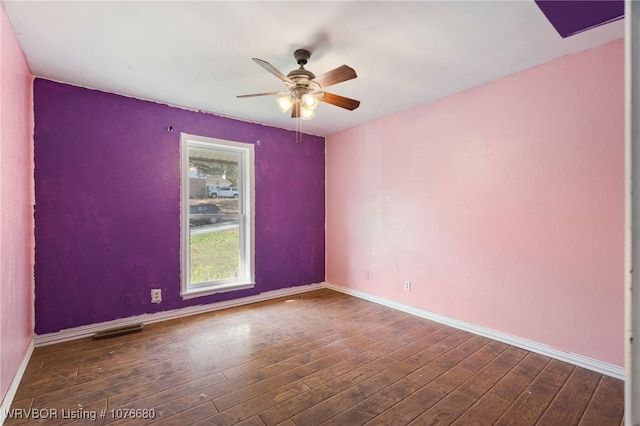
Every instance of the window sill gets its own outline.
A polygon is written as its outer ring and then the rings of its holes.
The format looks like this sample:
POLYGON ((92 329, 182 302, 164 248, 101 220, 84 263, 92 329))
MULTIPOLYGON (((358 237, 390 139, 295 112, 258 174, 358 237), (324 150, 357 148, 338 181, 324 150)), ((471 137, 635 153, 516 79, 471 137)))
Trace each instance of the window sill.
POLYGON ((241 290, 253 288, 255 287, 255 283, 227 283, 225 284, 220 284, 211 286, 195 288, 182 293, 181 295, 183 300, 185 300, 221 293, 241 290))

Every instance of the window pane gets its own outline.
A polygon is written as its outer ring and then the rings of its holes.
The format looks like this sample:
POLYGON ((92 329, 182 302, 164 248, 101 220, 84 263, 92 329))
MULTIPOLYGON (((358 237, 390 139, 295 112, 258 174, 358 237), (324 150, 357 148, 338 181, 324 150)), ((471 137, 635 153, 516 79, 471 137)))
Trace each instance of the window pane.
POLYGON ((234 281, 238 279, 240 264, 240 198, 238 181, 239 155, 234 152, 216 149, 189 148, 189 200, 190 210, 189 215, 190 231, 190 277, 189 284, 194 285, 216 281, 234 281))
POLYGON ((238 274, 239 266, 239 226, 236 224, 227 226, 204 230, 202 233, 199 229, 191 229, 190 234, 190 273, 190 284, 230 279, 236 279, 238 274))

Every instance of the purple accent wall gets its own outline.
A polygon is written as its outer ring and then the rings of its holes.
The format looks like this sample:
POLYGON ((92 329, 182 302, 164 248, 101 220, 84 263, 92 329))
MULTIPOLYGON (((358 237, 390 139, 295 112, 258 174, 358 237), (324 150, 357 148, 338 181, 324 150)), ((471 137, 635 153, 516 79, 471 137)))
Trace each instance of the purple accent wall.
POLYGON ((624 17, 624 0, 535 0, 541 10, 560 35, 565 38, 597 26, 620 19, 624 17))
POLYGON ((35 229, 36 251, 35 274, 35 332, 39 334, 143 314, 232 299, 274 290, 324 281, 325 239, 325 142, 323 137, 304 135, 302 142, 296 144, 294 132, 44 80, 37 78, 34 82, 35 143, 35 229), (255 151, 255 248, 256 288, 183 301, 180 295, 180 132, 256 144, 255 151), (157 305, 150 303, 150 288, 162 288, 164 301, 157 305), (125 297, 133 298, 133 306, 125 306, 125 297))

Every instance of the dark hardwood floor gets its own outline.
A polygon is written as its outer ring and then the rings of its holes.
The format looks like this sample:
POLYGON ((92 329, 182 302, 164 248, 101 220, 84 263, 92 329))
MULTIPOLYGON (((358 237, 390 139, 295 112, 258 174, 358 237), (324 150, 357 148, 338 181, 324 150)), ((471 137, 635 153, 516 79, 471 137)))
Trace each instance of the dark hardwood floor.
POLYGON ((14 399, 11 416, 35 414, 38 419, 8 418, 4 424, 75 424, 244 425, 492 425, 587 425, 602 426, 623 424, 624 385, 622 381, 476 335, 330 290, 320 290, 300 295, 146 326, 142 332, 101 340, 85 339, 36 348, 14 399))

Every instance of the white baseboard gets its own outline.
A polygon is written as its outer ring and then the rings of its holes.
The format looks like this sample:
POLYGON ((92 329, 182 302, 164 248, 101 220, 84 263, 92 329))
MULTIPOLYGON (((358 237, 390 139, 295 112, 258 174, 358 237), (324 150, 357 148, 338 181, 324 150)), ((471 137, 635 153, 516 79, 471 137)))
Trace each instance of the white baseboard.
POLYGON ((97 332, 107 329, 129 326, 136 324, 149 324, 229 308, 307 292, 319 289, 325 288, 325 283, 318 283, 308 285, 293 287, 265 292, 257 295, 210 304, 193 306, 179 309, 135 316, 94 324, 62 330, 58 332, 38 335, 34 338, 36 347, 44 346, 92 336, 97 332))
POLYGON ((452 318, 420 309, 362 292, 348 288, 326 283, 325 287, 334 290, 398 310, 479 335, 565 362, 621 380, 625 380, 625 368, 581 355, 564 351, 536 342, 452 318))
POLYGON ((34 349, 34 339, 31 339, 21 362, 13 378, 0 407, 0 426, 2 426, 9 412, 17 391, 19 385, 25 372, 34 349))

